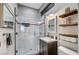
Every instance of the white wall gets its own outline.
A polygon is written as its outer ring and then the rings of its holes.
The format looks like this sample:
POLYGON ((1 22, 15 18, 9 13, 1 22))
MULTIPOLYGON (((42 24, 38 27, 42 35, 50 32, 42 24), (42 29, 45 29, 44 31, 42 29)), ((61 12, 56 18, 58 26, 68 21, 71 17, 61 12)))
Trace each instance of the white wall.
MULTIPOLYGON (((78 31, 78 55, 79 53, 79 29, 78 31)), ((79 11, 79 2, 78 4, 78 13, 79 11)), ((79 19, 78 21, 78 30, 79 28, 79 19)), ((78 20, 79 18, 79 12, 78 14, 78 20)))
MULTIPOLYGON (((4 28, 0 27, 0 40, 1 44, 0 49, 0 53, 1 55, 6 54, 7 54, 11 55, 9 54, 13 55, 15 53, 14 50, 15 49, 14 44, 15 46, 14 42, 15 38, 14 40, 14 30, 9 28, 4 28), (11 45, 8 47, 7 48, 6 41, 6 36, 3 36, 3 33, 11 33, 11 35, 12 45, 11 45)), ((10 4, 7 6, 11 9, 10 10, 14 12, 14 6, 17 4, 10 4)), ((3 12, 4 13, 7 15, 6 12, 4 12, 5 11, 7 10, 3 10, 3 12)), ((10 21, 12 20, 10 19, 8 20, 10 21)), ((5 20, 6 18, 2 19, 5 20)), ((4 14, 3 17, 5 16, 4 14)), ((13 19, 12 21, 14 21, 13 19)), ((7 20, 6 20, 6 21, 7 21, 7 20)))
POLYGON ((10 54, 8 55, 12 54, 10 55, 14 54, 14 34, 13 36, 14 32, 13 34, 13 29, 5 28, 7 29, 3 28, 0 28, 0 44, 1 42, 0 51, 0 55, 5 55, 10 54), (7 47, 6 42, 6 36, 5 35, 3 36, 4 33, 11 33, 11 37, 12 43, 11 45, 7 47))

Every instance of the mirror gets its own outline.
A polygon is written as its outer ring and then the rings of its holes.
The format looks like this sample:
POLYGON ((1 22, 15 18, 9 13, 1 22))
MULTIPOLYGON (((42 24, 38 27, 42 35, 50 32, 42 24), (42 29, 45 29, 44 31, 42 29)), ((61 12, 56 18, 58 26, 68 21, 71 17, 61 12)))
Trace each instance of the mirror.
POLYGON ((8 21, 13 22, 13 16, 10 11, 6 5, 4 5, 4 21, 8 21))
POLYGON ((3 12, 4 18, 4 24, 3 25, 7 27, 13 28, 13 20, 14 18, 11 12, 7 6, 7 5, 4 4, 3 8, 4 6, 4 14, 3 12))
POLYGON ((48 33, 56 33, 56 32, 57 20, 56 19, 57 17, 56 16, 53 18, 48 20, 48 33))

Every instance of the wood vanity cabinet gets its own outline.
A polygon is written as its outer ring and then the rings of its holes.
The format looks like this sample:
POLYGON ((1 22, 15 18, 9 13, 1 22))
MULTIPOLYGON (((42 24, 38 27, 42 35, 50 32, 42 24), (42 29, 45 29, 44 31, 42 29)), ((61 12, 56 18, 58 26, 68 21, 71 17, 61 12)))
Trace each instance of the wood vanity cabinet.
POLYGON ((48 43, 41 40, 40 41, 40 55, 57 55, 57 41, 50 42, 48 43))

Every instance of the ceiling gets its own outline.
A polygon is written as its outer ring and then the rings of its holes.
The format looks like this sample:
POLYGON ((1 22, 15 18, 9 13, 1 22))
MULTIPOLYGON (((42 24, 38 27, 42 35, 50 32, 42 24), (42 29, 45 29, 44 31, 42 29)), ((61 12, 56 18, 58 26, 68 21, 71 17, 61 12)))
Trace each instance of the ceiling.
POLYGON ((36 9, 40 9, 43 4, 44 3, 20 3, 20 5, 23 5, 29 7, 36 9))
POLYGON ((55 3, 55 6, 49 10, 46 14, 48 15, 52 13, 53 14, 54 14, 59 11, 67 5, 71 4, 69 3, 55 3))
MULTIPOLYGON (((47 15, 53 13, 54 14, 59 11, 59 10, 63 8, 67 5, 71 3, 55 3, 55 6, 50 9, 46 14, 47 15)), ((26 6, 36 9, 42 9, 40 8, 46 4, 43 3, 20 3, 18 4, 26 6)))

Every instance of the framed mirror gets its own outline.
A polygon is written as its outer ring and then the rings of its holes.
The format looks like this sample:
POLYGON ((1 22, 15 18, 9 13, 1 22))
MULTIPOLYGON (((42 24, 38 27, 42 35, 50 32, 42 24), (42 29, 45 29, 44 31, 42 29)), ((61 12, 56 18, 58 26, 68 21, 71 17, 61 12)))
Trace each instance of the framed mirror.
POLYGON ((3 5, 4 11, 3 10, 4 19, 3 26, 11 28, 13 28, 13 24, 14 18, 13 14, 10 10, 10 7, 5 4, 3 5))
POLYGON ((48 23, 48 27, 47 25, 48 29, 47 27, 48 31, 47 29, 48 33, 56 33, 57 29, 56 31, 57 27, 57 17, 56 16, 51 19, 49 19, 47 23, 48 23))

